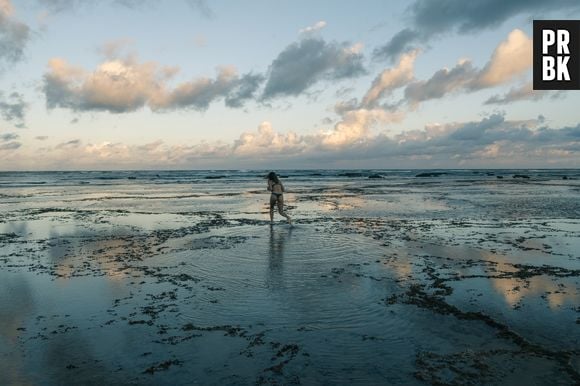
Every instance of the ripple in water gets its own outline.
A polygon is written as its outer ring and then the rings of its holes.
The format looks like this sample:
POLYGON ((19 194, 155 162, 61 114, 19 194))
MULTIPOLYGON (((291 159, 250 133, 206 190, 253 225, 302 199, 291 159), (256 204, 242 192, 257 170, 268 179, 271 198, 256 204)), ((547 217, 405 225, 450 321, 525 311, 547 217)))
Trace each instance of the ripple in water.
POLYGON ((383 329, 390 323, 385 321, 386 308, 377 302, 384 294, 386 284, 389 272, 381 269, 375 261, 382 258, 380 250, 367 239, 353 235, 335 235, 319 232, 313 227, 303 225, 293 228, 282 224, 271 227, 241 227, 222 231, 218 242, 206 236, 204 240, 211 247, 181 252, 175 258, 179 260, 179 273, 183 273, 200 279, 192 304, 191 313, 186 312, 181 316, 188 321, 206 325, 229 324, 249 325, 262 323, 272 328, 289 328, 341 330, 369 329, 369 324, 378 323, 383 329), (360 280, 365 275, 372 275, 377 281, 360 280))

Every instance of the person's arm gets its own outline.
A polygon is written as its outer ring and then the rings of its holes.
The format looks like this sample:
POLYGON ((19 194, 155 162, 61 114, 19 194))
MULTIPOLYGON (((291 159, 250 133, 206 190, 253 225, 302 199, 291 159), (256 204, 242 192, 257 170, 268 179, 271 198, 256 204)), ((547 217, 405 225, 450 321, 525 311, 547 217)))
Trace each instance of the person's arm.
POLYGON ((272 191, 272 181, 270 180, 268 180, 267 186, 268 184, 267 189, 268 191, 272 191))
POLYGON ((282 183, 281 181, 280 183, 282 193, 283 192, 285 192, 285 189, 283 184, 282 183))

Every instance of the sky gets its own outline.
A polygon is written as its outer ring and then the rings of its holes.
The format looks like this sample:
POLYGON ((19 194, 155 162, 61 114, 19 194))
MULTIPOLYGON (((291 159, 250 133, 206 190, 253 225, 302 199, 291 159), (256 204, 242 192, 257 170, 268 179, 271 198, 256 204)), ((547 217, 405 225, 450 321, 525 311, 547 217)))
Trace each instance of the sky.
POLYGON ((532 21, 542 19, 580 19, 580 3, 576 0, 477 0, 351 1, 191 0, 0 0, 0 170, 250 169, 335 168, 409 169, 418 168, 580 168, 580 91, 532 91, 532 21))

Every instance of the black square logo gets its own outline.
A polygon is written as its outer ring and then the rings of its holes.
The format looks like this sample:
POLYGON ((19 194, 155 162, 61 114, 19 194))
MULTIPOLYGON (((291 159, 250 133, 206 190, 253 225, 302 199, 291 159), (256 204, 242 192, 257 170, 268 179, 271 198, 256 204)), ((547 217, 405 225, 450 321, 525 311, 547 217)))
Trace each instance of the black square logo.
POLYGON ((533 20, 533 90, 580 90, 580 20, 533 20))

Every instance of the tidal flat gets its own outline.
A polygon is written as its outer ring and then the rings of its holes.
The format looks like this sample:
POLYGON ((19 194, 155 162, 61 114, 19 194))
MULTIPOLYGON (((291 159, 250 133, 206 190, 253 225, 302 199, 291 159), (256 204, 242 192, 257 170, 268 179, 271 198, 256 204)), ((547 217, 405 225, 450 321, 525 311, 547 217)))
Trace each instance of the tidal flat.
POLYGON ((295 224, 291 227, 278 215, 270 226, 265 171, 244 171, 0 173, 0 383, 10 385, 165 385, 188 384, 219 385, 290 384, 512 385, 525 384, 571 385, 580 383, 580 170, 444 170, 435 172, 374 170, 348 171, 280 171, 287 190, 284 200, 295 224))

